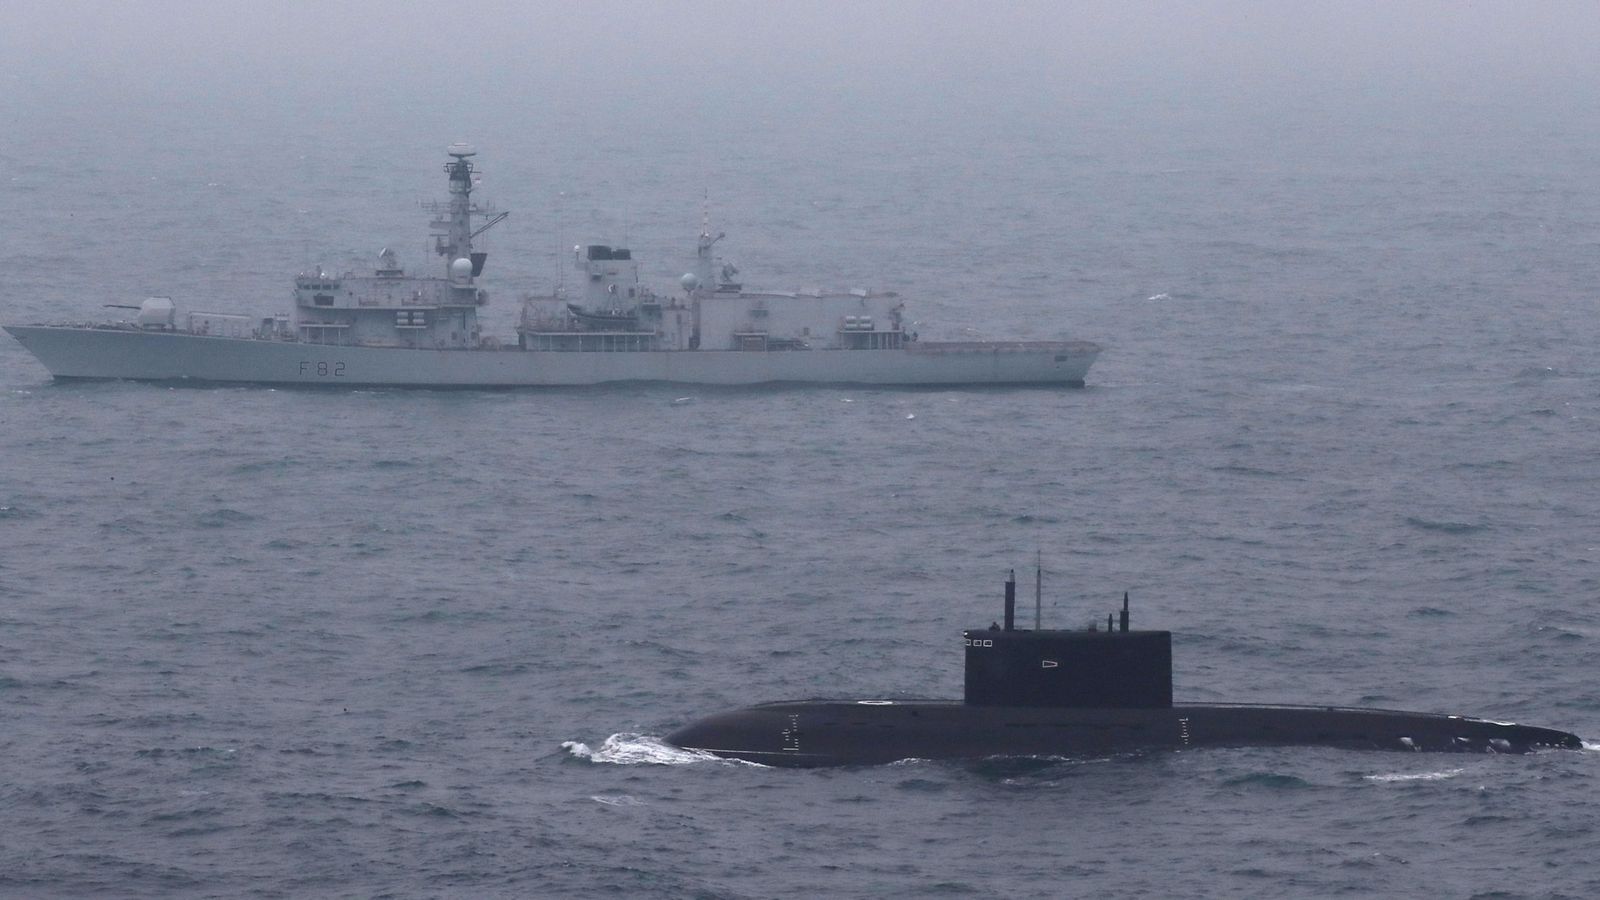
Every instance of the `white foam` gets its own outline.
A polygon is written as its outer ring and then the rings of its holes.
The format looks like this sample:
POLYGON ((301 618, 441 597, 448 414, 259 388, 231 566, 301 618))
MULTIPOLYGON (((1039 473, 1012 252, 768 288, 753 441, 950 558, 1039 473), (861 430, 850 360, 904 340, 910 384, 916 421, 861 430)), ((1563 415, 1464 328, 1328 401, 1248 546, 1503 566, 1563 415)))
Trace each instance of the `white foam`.
POLYGON ((1584 751, 1595 751, 1600 750, 1600 743, 1588 741, 1581 741, 1581 746, 1584 751))
POLYGON ((574 756, 594 762, 624 765, 645 764, 668 765, 679 765, 720 759, 709 752, 687 750, 667 744, 658 738, 634 733, 619 733, 606 738, 596 750, 581 742, 573 741, 564 742, 561 746, 574 756))
POLYGON ((1440 771, 1420 773, 1394 773, 1371 775, 1364 776, 1366 780, 1381 783, 1389 783, 1419 781, 1436 781, 1449 779, 1461 774, 1465 771, 1464 767, 1440 771))
POLYGON ((592 795, 590 799, 601 804, 613 806, 641 806, 645 805, 643 801, 629 795, 592 795))

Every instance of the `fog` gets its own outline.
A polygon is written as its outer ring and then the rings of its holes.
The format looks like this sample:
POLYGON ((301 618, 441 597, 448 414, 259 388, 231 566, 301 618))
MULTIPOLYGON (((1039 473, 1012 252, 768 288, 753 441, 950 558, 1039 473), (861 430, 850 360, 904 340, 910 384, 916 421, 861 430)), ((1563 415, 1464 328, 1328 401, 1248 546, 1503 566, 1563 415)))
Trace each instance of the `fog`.
POLYGON ((74 97, 291 91, 311 98, 329 91, 401 89, 426 102, 441 102, 466 90, 509 97, 528 92, 728 91, 767 83, 853 91, 1012 89, 1093 96, 1115 92, 1255 96, 1290 91, 1333 93, 1355 101, 1376 96, 1446 93, 1530 96, 1592 102, 1600 68, 1600 20, 1592 3, 1278 2, 1011 4, 885 2, 765 3, 397 3, 111 2, 11 0, 0 11, 0 67, 10 92, 74 97))
MULTIPOLYGON (((179 156, 206 168, 201 182, 242 186, 241 211, 271 195, 304 217, 278 220, 285 242, 358 247, 406 238, 404 224, 444 144, 465 139, 482 148, 490 199, 525 212, 494 233, 508 245, 556 248, 601 235, 664 242, 645 256, 662 259, 699 217, 699 200, 709 193, 746 255, 777 276, 816 264, 847 279, 877 283, 877 264, 839 259, 839 242, 894 241, 895 229, 949 227, 964 245, 1016 227, 1010 211, 1051 183, 1051 229, 1119 210, 1176 208, 1151 179, 1200 166, 1217 175, 1209 210, 1235 203, 1227 177, 1273 171, 1324 183, 1411 170, 1476 181, 1483 172, 1561 179, 1549 163, 1559 154, 1568 174, 1590 172, 1600 137, 1600 20, 1592 3, 1337 2, 1076 3, 821 2, 350 3, 8 1, 0 13, 0 156, 10 166, 47 151, 68 168, 87 160, 110 167, 87 183, 125 185, 179 156), (832 185, 849 182, 850 203, 832 202, 832 185), (635 223, 659 223, 660 234, 629 233, 635 223)), ((169 189, 121 199, 146 217, 175 202, 169 189)), ((265 249, 258 279, 281 278, 283 263, 265 249)), ((151 256, 178 239, 170 229, 146 239, 151 256)), ((1305 192, 1288 181, 1279 205, 1303 202, 1305 192)), ((247 231, 252 246, 269 238, 257 224, 247 231)), ((1568 178, 1572 192, 1590 191, 1584 176, 1568 178)), ((1256 221, 1259 209, 1239 208, 1237 221, 1256 221)), ((52 173, 50 190, 72 189, 52 173)))

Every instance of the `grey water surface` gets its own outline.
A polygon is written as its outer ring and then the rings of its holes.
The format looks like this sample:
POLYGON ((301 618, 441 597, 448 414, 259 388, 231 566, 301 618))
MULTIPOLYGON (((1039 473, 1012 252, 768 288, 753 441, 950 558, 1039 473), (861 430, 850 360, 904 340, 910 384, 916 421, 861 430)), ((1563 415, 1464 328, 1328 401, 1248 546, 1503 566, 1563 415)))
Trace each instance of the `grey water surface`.
POLYGON ((0 113, 2 321, 87 321, 157 293, 190 310, 285 312, 295 271, 368 265, 384 245, 426 267, 424 200, 440 194, 445 144, 475 142, 485 196, 514 214, 490 235, 488 330, 510 336, 519 293, 553 288, 573 243, 628 243, 660 285, 682 274, 705 209, 748 285, 900 290, 923 338, 1085 338, 1107 347, 1081 390, 712 389, 666 385, 516 392, 191 388, 125 383, 56 384, 13 340, 0 341, 0 896, 1323 897, 1327 896, 1580 897, 1600 894, 1600 756, 1592 750, 1515 757, 1256 749, 792 771, 698 759, 658 740, 695 716, 758 701, 814 696, 959 697, 959 631, 995 619, 1002 578, 1043 552, 1046 623, 1084 626, 1131 594, 1136 625, 1173 630, 1178 699, 1363 705, 1469 714, 1600 735, 1600 106, 1568 70, 1489 78, 1453 56, 1438 81, 1275 80, 1276 55, 1255 59, 1248 91, 1198 63, 1171 78, 1148 56, 1109 71, 968 68, 938 34, 914 78, 834 58, 811 72, 799 48, 747 79, 720 56, 701 69, 636 35, 636 77, 565 81, 536 68, 383 78, 381 46, 353 40, 356 65, 249 81, 250 60, 207 79, 194 61, 148 83, 9 68, 0 113))

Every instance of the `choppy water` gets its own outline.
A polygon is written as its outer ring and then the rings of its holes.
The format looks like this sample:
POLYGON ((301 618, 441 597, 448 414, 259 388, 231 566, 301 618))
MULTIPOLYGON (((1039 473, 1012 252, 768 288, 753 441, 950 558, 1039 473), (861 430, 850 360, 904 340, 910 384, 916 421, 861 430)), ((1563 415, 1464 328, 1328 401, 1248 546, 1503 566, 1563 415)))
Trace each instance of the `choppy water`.
POLYGON ((0 892, 17 896, 1332 896, 1592 896, 1600 891, 1600 753, 1551 753, 1519 758, 1249 750, 794 772, 699 759, 656 740, 694 716, 753 701, 820 695, 957 696, 960 629, 992 620, 1004 571, 1045 553, 1048 622, 1083 623, 1131 590, 1137 624, 1174 630, 1179 698, 1373 705, 1482 715, 1600 735, 1600 487, 1594 475, 1600 420, 1600 164, 1597 121, 1507 108, 1449 108, 1323 127, 1322 109, 1126 109, 1047 97, 996 104, 791 98, 782 118, 737 93, 729 102, 751 134, 696 153, 694 106, 608 99, 532 121, 479 108, 387 118, 348 107, 235 110, 217 98, 184 100, 185 153, 175 158, 159 104, 65 105, 12 96, 6 165, 4 254, 6 320, 97 319, 100 304, 170 293, 182 307, 265 312, 286 308, 292 272, 397 245, 421 265, 419 200, 437 193, 443 145, 478 140, 487 196, 517 211, 491 245, 495 328, 509 334, 517 292, 549 286, 559 246, 622 234, 665 281, 690 249, 703 187, 749 284, 867 284, 910 294, 924 336, 1086 337, 1109 346, 1082 391, 714 390, 659 385, 549 392, 187 390, 131 384, 57 385, 10 339, 0 342, 0 892), (637 141, 591 140, 617 112, 628 113, 637 141))

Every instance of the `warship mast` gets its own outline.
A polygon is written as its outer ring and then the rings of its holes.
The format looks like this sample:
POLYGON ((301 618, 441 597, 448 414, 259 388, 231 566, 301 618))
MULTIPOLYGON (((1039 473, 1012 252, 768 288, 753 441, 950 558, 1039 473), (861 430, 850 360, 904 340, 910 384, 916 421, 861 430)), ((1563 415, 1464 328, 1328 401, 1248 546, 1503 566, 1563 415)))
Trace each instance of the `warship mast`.
POLYGON ((466 258, 470 260, 471 248, 471 224, 472 206, 470 198, 474 166, 470 159, 476 153, 472 147, 464 143, 454 143, 446 150, 452 161, 445 164, 444 168, 449 177, 449 210, 448 230, 438 243, 437 252, 446 257, 452 267, 455 260, 466 258))
POLYGON ((447 206, 431 205, 432 210, 445 216, 434 221, 437 254, 446 258, 447 277, 458 286, 469 286, 471 279, 481 275, 488 253, 472 251, 472 239, 507 217, 510 213, 477 207, 472 201, 473 178, 477 171, 470 158, 476 155, 475 147, 458 141, 446 149, 453 161, 443 164, 449 183, 449 198, 447 206), (487 216, 487 221, 475 230, 472 226, 473 215, 487 216))

